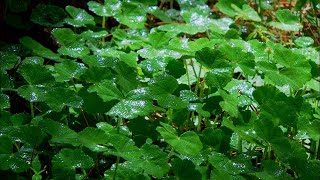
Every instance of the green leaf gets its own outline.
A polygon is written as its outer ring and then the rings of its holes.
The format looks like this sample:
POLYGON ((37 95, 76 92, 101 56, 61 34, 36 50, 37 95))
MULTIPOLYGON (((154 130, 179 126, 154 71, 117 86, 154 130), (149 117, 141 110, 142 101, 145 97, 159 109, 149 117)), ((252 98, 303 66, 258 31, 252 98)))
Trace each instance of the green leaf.
POLYGON ((113 16, 119 11, 121 2, 120 2, 116 0, 105 0, 103 5, 97 2, 93 1, 89 1, 87 4, 89 8, 89 10, 93 12, 99 16, 110 17, 108 16, 113 16))
POLYGON ((144 24, 146 20, 146 13, 144 7, 143 8, 142 4, 139 4, 128 2, 122 2, 120 7, 121 11, 115 15, 115 18, 121 23, 133 29, 140 29, 144 28, 144 24))
POLYGON ((128 123, 128 127, 133 134, 134 134, 133 139, 134 140, 136 145, 139 147, 146 143, 147 138, 149 138, 155 141, 158 138, 159 134, 156 130, 156 128, 159 124, 159 121, 157 120, 153 121, 149 121, 144 118, 145 117, 139 117, 141 118, 137 118, 132 121, 131 120, 129 125, 128 123), (140 128, 143 127, 145 128, 140 128))
POLYGON ((0 51, 0 66, 1 64, 0 69, 1 71, 8 70, 14 68, 15 65, 19 63, 20 60, 21 62, 21 58, 18 56, 14 54, 3 51, 0 51))
POLYGON ((156 98, 160 106, 167 108, 178 109, 182 109, 187 107, 187 103, 183 101, 182 100, 182 99, 173 95, 169 94, 165 94, 161 95, 157 96, 156 95, 155 100, 156 98))
POLYGON ((124 98, 123 94, 119 90, 114 82, 110 80, 104 80, 99 83, 91 86, 88 88, 88 92, 97 92, 97 93, 105 102, 113 100, 120 100, 124 98))
POLYGON ((3 162, 4 162, 4 166, 6 166, 10 168, 13 172, 17 173, 21 173, 27 170, 29 167, 30 158, 32 158, 30 152, 29 152, 24 148, 20 150, 20 151, 9 156, 4 156, 6 157, 4 161, 0 161, 3 162))
POLYGON ((132 161, 132 165, 135 165, 139 167, 144 170, 145 173, 149 174, 158 178, 160 178, 164 176, 169 170, 169 166, 167 162, 168 161, 167 156, 167 154, 163 152, 162 151, 158 146, 152 145, 145 143, 141 148, 141 156, 138 158, 132 161))
POLYGON ((245 0, 220 0, 216 5, 217 9, 218 7, 220 11, 225 14, 231 17, 235 16, 237 12, 232 7, 233 4, 237 6, 237 7, 241 7, 248 2, 244 1, 245 0))
POLYGON ((169 75, 165 75, 159 74, 161 75, 156 75, 149 83, 149 87, 151 91, 152 94, 154 95, 171 94, 175 91, 178 86, 178 82, 177 81, 173 76, 169 75))
MULTIPOLYGON (((0 153, 1 155, 6 154, 11 154, 12 152, 12 148, 13 144, 11 139, 7 136, 5 135, 1 135, 0 138, 1 147, 0 148, 0 153)), ((0 168, 1 170, 1 166, 0 164, 0 168)))
POLYGON ((74 79, 79 79, 81 75, 85 72, 86 68, 84 64, 80 63, 77 63, 71 60, 66 60, 61 63, 55 65, 55 69, 56 74, 54 74, 55 78, 57 82, 61 82, 68 81, 74 79))
POLYGON ((34 56, 32 57, 27 57, 23 60, 22 64, 26 64, 39 65, 43 65, 44 63, 44 59, 42 57, 34 56))
POLYGON ((95 32, 91 30, 88 30, 83 32, 79 35, 85 40, 90 40, 96 38, 100 38, 105 37, 108 33, 108 32, 104 30, 95 32))
POLYGON ((184 33, 192 35, 203 32, 204 32, 208 29, 206 27, 200 26, 200 29, 199 27, 192 24, 165 24, 167 25, 162 25, 157 28, 158 30, 170 32, 174 32, 178 34, 179 33, 184 33))
POLYGON ((313 45, 314 44, 314 40, 310 37, 304 36, 302 37, 298 37, 300 38, 295 39, 294 43, 295 41, 295 43, 298 47, 305 48, 313 45))
POLYGON ((154 74, 165 69, 167 63, 167 59, 165 58, 154 58, 152 59, 147 59, 141 62, 139 65, 142 69, 143 73, 147 76, 151 76, 152 78, 153 74, 154 74))
POLYGON ((229 96, 234 99, 238 102, 238 106, 242 107, 247 105, 251 105, 253 102, 253 96, 252 96, 254 89, 250 83, 242 80, 238 80, 234 79, 228 83, 224 88, 226 90, 233 96, 229 96))
MULTIPOLYGON (((136 180, 150 180, 150 178, 147 174, 139 172, 138 170, 142 170, 139 168, 137 168, 130 162, 127 161, 123 163, 119 163, 116 173, 115 180, 121 180, 125 179, 136 180)), ((115 164, 114 164, 109 170, 105 171, 104 176, 106 179, 113 179, 114 177, 116 167, 115 164)))
POLYGON ((193 101, 197 101, 199 99, 197 95, 193 92, 189 90, 183 90, 181 91, 180 92, 180 97, 183 101, 188 102, 193 101))
POLYGON ((10 108, 10 97, 8 95, 4 94, 1 93, 0 96, 0 110, 1 110, 5 109, 10 108))
POLYGON ((258 69, 264 72, 267 78, 271 80, 275 85, 282 86, 288 86, 294 90, 300 89, 305 83, 311 79, 311 67, 308 61, 306 61, 304 56, 292 52, 291 50, 283 48, 278 48, 274 50, 274 61, 282 66, 278 69, 274 64, 272 64, 265 62, 258 62, 258 69))
POLYGON ((157 127, 157 130, 168 144, 172 146, 174 150, 175 150, 179 153, 185 155, 195 156, 196 155, 201 151, 202 147, 203 147, 198 135, 194 132, 193 131, 189 131, 184 133, 180 136, 178 136, 175 130, 169 125, 162 123, 160 124, 164 127, 157 127))
POLYGON ((43 131, 44 131, 52 136, 51 140, 49 140, 53 143, 64 144, 70 144, 74 146, 76 146, 80 145, 80 141, 79 136, 76 132, 70 129, 65 125, 61 123, 48 119, 44 119, 46 120, 41 120, 39 123, 39 127, 43 129, 43 131))
POLYGON ((10 120, 14 126, 21 126, 28 123, 30 120, 30 116, 29 114, 21 113, 17 113, 19 114, 15 114, 11 116, 10 120))
POLYGON ((39 171, 37 172, 41 171, 41 163, 39 159, 39 156, 35 156, 32 160, 32 168, 37 171, 39 171))
POLYGON ((255 172, 254 175, 259 178, 264 179, 272 179, 276 178, 281 179, 290 179, 290 177, 286 172, 285 174, 285 169, 281 168, 277 163, 271 160, 264 160, 262 164, 263 167, 263 171, 259 172, 255 172))
POLYGON ((232 47, 228 45, 225 45, 220 48, 220 49, 225 55, 225 56, 231 63, 229 64, 233 65, 234 68, 240 67, 241 71, 243 74, 253 76, 256 74, 255 69, 255 58, 252 52, 242 52, 244 51, 237 47, 232 47))
POLYGON ((276 11, 276 16, 279 21, 285 23, 289 24, 293 24, 297 22, 299 22, 299 17, 291 13, 289 9, 280 9, 276 11))
POLYGON ((39 86, 29 85, 26 85, 22 86, 17 89, 17 93, 22 97, 29 101, 30 102, 44 102, 45 100, 46 88, 39 86))
POLYGON ((83 102, 83 101, 77 94, 76 96, 76 92, 66 88, 57 87, 59 88, 48 88, 47 91, 45 99, 45 101, 52 110, 55 111, 60 112, 63 108, 64 106, 68 106, 76 108, 80 108, 83 102))
POLYGON ((145 47, 145 48, 138 50, 137 53, 142 57, 147 59, 162 58, 170 58, 179 59, 182 55, 181 53, 173 50, 164 48, 164 49, 159 50, 152 47, 145 47))
POLYGON ((75 149, 75 150, 64 148, 59 153, 54 156, 52 160, 53 170, 53 174, 62 178, 63 176, 67 176, 67 178, 70 174, 74 174, 76 173, 76 169, 84 169, 82 170, 88 169, 94 165, 94 162, 91 157, 87 155, 82 151, 79 149, 75 149))
POLYGON ((296 4, 295 5, 294 10, 298 10, 297 11, 301 10, 303 6, 305 6, 307 2, 307 0, 297 0, 296 4))
POLYGON ((210 117, 210 113, 207 111, 203 110, 203 107, 204 105, 200 103, 190 103, 188 107, 188 110, 192 112, 196 112, 200 115, 204 117, 210 117))
POLYGON ((96 128, 90 127, 86 128, 78 133, 81 144, 93 151, 102 152, 107 150, 107 147, 101 145, 106 144, 107 144, 109 140, 109 136, 102 130, 96 128))
POLYGON ((148 35, 148 38, 149 42, 153 48, 157 49, 167 46, 171 38, 170 33, 160 32, 153 32, 148 35))
POLYGON ((147 100, 122 100, 114 106, 112 107, 108 113, 108 115, 115 116, 127 119, 131 119, 135 118, 139 116, 143 116, 149 114, 153 109, 152 102, 147 100))
POLYGON ((205 67, 209 69, 217 67, 215 65, 215 61, 223 61, 225 59, 223 55, 220 51, 207 47, 202 49, 201 50, 196 52, 195 57, 198 62, 205 67))
POLYGON ((230 131, 229 129, 223 128, 215 129, 211 128, 207 128, 202 131, 200 138, 204 145, 210 146, 211 147, 218 152, 222 152, 222 153, 230 148, 229 143, 231 138, 228 135, 228 131, 230 131))
POLYGON ((304 131, 305 131, 310 138, 317 142, 318 141, 320 140, 320 120, 316 119, 312 120, 309 120, 304 117, 299 117, 298 122, 298 124, 299 130, 304 131))
POLYGON ((61 27, 65 24, 64 19, 65 18, 67 17, 67 13, 61 8, 57 6, 53 5, 38 4, 35 8, 32 9, 31 20, 33 22, 40 25, 48 27, 61 27))
POLYGON ((83 44, 76 43, 74 44, 73 44, 69 46, 63 46, 60 48, 58 50, 59 53, 65 56, 69 56, 75 58, 81 58, 85 56, 86 55, 90 54, 90 51, 88 47, 83 44))
POLYGON ((101 97, 96 94, 98 93, 90 93, 85 89, 82 88, 78 93, 79 96, 83 99, 83 103, 82 107, 84 111, 96 114, 99 113, 104 113, 109 111, 111 107, 115 104, 113 101, 108 102, 104 102, 101 97))
POLYGON ((238 16, 245 20, 249 20, 259 22, 261 22, 261 19, 259 15, 252 7, 247 4, 243 4, 241 9, 237 6, 233 4, 231 4, 231 6, 237 13, 236 12, 237 16, 238 16))
POLYGON ((89 55, 84 57, 83 58, 83 62, 89 66, 90 67, 111 67, 115 65, 119 60, 118 58, 102 56, 98 55, 89 55))
POLYGON ((71 6, 66 6, 66 11, 70 14, 71 18, 65 18, 66 23, 67 23, 75 27, 82 27, 88 25, 95 25, 94 17, 87 13, 84 9, 78 8, 71 6))
POLYGON ((148 8, 148 13, 149 13, 160 19, 161 21, 166 22, 172 22, 172 20, 168 14, 167 15, 166 11, 164 11, 159 8, 148 8))
POLYGON ((214 152, 211 153, 213 154, 209 156, 209 162, 218 170, 225 173, 232 175, 239 175, 239 174, 247 172, 249 168, 248 165, 248 163, 239 162, 231 160, 226 156, 220 153, 214 152))
POLYGON ((79 43, 80 40, 79 35, 75 34, 71 29, 67 28, 54 28, 51 32, 54 37, 59 44, 64 46, 68 46, 75 43, 79 43))
POLYGON ((61 61, 60 57, 49 49, 46 48, 36 41, 29 37, 26 36, 20 39, 20 43, 22 44, 29 49, 36 55, 41 56, 41 57, 53 60, 60 62, 61 61))
POLYGON ((281 22, 276 22, 272 21, 268 24, 279 29, 286 31, 298 31, 303 27, 299 22, 299 18, 290 12, 290 10, 286 9, 281 9, 276 11, 276 15, 277 19, 281 22))
POLYGON ((85 81, 91 83, 97 83, 101 82, 101 81, 106 79, 110 79, 112 78, 112 74, 109 68, 105 67, 92 66, 92 67, 85 69, 85 71, 81 76, 80 78, 85 81))
POLYGON ((212 88, 222 88, 227 85, 229 81, 231 81, 233 74, 233 68, 229 65, 224 62, 220 61, 221 62, 216 62, 216 65, 214 65, 218 68, 214 68, 207 72, 205 76, 206 82, 207 85, 212 88), (221 65, 219 68, 218 65, 221 65))
POLYGON ((280 127, 276 126, 272 121, 264 117, 265 118, 261 118, 257 121, 255 121, 254 126, 255 131, 256 131, 258 136, 262 138, 264 140, 268 142, 277 144, 279 142, 284 139, 284 135, 280 127))
POLYGON ((262 86, 264 87, 259 87, 253 92, 253 96, 260 106, 263 112, 269 114, 277 125, 279 124, 284 126, 295 127, 296 127, 297 119, 297 113, 295 112, 299 112, 301 107, 302 101, 301 97, 294 98, 292 97, 288 97, 283 93, 274 87, 270 86, 262 86))
POLYGON ((185 159, 182 160, 178 158, 176 158, 171 161, 171 163, 173 172, 176 178, 180 179, 189 180, 199 180, 201 179, 201 175, 199 171, 195 169, 195 166, 191 160, 185 159))
POLYGON ((122 54, 120 56, 121 61, 125 62, 128 66, 133 68, 137 68, 138 64, 137 66, 138 54, 136 52, 132 51, 130 53, 122 54))
POLYGON ((137 88, 139 84, 139 82, 137 79, 137 69, 131 67, 124 62, 122 61, 120 61, 114 68, 115 72, 117 73, 115 76, 116 83, 123 94, 125 95, 132 90, 137 88))
POLYGON ((41 85, 52 84, 54 83, 54 79, 50 72, 44 66, 36 64, 25 64, 21 66, 18 71, 30 85, 41 85))

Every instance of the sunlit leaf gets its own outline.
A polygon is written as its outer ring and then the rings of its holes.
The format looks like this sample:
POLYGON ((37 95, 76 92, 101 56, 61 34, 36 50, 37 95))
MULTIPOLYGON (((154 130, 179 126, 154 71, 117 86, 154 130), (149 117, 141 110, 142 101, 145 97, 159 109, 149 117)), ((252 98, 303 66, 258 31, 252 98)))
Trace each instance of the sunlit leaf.
POLYGON ((65 19, 66 23, 67 23, 75 27, 80 27, 88 25, 95 25, 94 17, 89 14, 83 9, 74 7, 75 6, 66 6, 66 11, 70 14, 71 18, 67 18, 65 19))

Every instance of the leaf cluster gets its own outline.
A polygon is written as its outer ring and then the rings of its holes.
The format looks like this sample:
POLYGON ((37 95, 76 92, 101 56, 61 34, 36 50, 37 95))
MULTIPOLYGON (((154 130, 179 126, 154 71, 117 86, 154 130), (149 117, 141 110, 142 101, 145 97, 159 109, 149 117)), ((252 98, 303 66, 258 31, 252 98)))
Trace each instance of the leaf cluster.
MULTIPOLYGON (((299 31, 303 26, 294 12, 288 9, 279 9, 275 11, 273 20, 264 20, 261 15, 271 7, 262 4, 251 4, 246 1, 222 0, 215 4, 201 0, 192 1, 106 0, 102 2, 91 1, 87 3, 87 9, 69 5, 64 8, 54 5, 40 4, 33 9, 31 19, 33 23, 48 28, 57 48, 48 47, 29 36, 20 37, 20 44, 8 44, 1 46, 0 57, 0 174, 11 178, 40 179, 302 179, 319 179, 320 104, 319 72, 320 56, 313 37, 305 36, 294 38, 291 45, 276 40, 275 29, 284 33, 299 31), (244 32, 247 27, 251 33, 244 32)), ((306 3, 299 0, 295 7, 301 9, 306 3)), ((9 3, 10 8, 19 8, 9 3)))

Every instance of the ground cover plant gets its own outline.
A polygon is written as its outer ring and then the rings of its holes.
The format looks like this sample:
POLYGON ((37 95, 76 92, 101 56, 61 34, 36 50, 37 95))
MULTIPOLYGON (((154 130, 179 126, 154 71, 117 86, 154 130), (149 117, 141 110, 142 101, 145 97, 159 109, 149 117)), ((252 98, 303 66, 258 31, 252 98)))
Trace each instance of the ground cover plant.
POLYGON ((319 142, 320 138, 319 47, 320 22, 319 13, 320 3, 316 0, 279 1, 259 0, 222 0, 218 1, 200 0, 135 0, 75 1, 68 3, 50 1, 34 5, 32 1, 6 0, 4 15, 5 23, 15 29, 31 32, 20 37, 17 43, 3 41, 0 45, 0 86, 0 176, 10 179, 193 179, 320 179, 319 142))

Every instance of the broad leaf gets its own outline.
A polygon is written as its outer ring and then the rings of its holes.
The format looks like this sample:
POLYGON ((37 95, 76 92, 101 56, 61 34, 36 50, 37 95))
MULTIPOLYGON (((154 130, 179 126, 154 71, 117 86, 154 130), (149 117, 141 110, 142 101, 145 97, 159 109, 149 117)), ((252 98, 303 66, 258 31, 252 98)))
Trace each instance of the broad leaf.
POLYGON ((121 2, 120 2, 116 0, 105 0, 103 5, 97 2, 93 1, 89 1, 87 5, 89 6, 89 10, 93 12, 99 16, 106 16, 104 17, 114 16, 116 14, 120 7, 121 2))
POLYGON ((39 122, 39 126, 47 133, 51 135, 52 137, 50 141, 54 143, 65 144, 70 144, 76 146, 80 144, 79 137, 79 135, 74 131, 70 129, 65 125, 61 123, 52 120, 46 119, 39 122))
POLYGON ((54 156, 52 160, 53 168, 53 173, 54 175, 60 177, 58 178, 69 177, 73 178, 76 172, 76 169, 84 169, 82 170, 88 169, 94 165, 94 162, 91 157, 87 155, 82 151, 79 149, 75 149, 75 150, 64 148, 66 149, 62 149, 59 153, 54 156))
POLYGON ((120 91, 116 86, 116 85, 113 81, 109 80, 104 80, 97 84, 90 86, 88 90, 90 92, 97 92, 97 93, 105 102, 113 100, 118 100, 123 99, 123 95, 120 91))
POLYGON ((94 17, 89 14, 83 9, 77 8, 73 6, 66 6, 66 11, 70 14, 71 18, 67 18, 65 19, 66 23, 67 23, 75 27, 80 27, 88 25, 95 25, 94 17))
POLYGON ((153 108, 151 101, 145 100, 122 100, 114 106, 112 107, 108 113, 109 115, 114 116, 115 116, 127 119, 132 119, 137 117, 140 116, 146 115, 152 111, 152 106, 153 108))
POLYGON ((184 155, 194 156, 198 154, 201 151, 202 147, 203 147, 198 135, 195 132, 191 131, 186 132, 179 136, 177 134, 175 130, 169 125, 162 123, 160 124, 164 127, 158 127, 157 130, 168 144, 170 144, 173 148, 175 150, 181 154, 184 155))
POLYGON ((49 49, 48 49, 36 41, 31 38, 26 36, 20 39, 20 43, 22 44, 29 49, 36 55, 49 59, 57 61, 61 61, 59 55, 56 54, 49 49))

